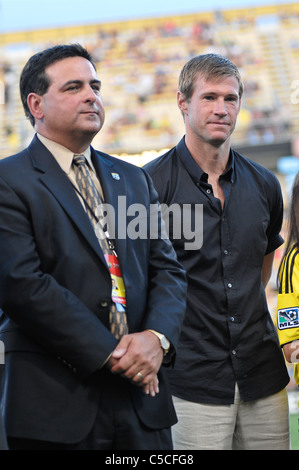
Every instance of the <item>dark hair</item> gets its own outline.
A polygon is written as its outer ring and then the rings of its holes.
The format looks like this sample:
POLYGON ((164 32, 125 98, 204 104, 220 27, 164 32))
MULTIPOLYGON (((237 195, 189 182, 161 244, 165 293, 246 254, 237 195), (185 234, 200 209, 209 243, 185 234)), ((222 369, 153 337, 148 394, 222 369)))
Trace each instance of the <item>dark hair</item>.
POLYGON ((186 100, 189 101, 192 97, 194 89, 194 82, 200 74, 205 80, 227 76, 233 76, 237 79, 239 86, 239 96, 241 99, 244 88, 243 82, 237 67, 235 64, 225 57, 219 54, 211 53, 195 56, 186 63, 181 71, 179 78, 179 84, 178 88, 180 92, 184 94, 186 100))
POLYGON ((24 67, 21 74, 19 83, 21 99, 25 113, 34 127, 35 121, 31 113, 27 103, 27 98, 29 94, 33 92, 42 95, 46 93, 50 85, 50 80, 45 71, 46 68, 56 62, 71 57, 82 57, 90 61, 94 68, 96 69, 91 56, 85 48, 79 44, 72 44, 68 45, 57 45, 37 53, 30 58, 24 67))
POLYGON ((281 270, 282 264, 286 255, 293 246, 296 245, 299 247, 299 171, 294 180, 292 188, 288 219, 287 233, 284 251, 278 272, 278 277, 281 270))

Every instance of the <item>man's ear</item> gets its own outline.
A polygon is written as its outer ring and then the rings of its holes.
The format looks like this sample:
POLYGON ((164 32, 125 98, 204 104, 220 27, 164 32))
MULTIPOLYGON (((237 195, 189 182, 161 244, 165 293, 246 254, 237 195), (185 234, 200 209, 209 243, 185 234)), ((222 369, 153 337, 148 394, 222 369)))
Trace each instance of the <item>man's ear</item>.
POLYGON ((27 99, 27 103, 31 113, 34 117, 36 119, 41 119, 45 116, 44 115, 42 107, 42 97, 36 93, 33 92, 28 95, 27 99))
POLYGON ((177 104, 179 108, 183 115, 186 114, 187 114, 187 110, 188 108, 186 100, 184 94, 179 91, 177 93, 177 104))

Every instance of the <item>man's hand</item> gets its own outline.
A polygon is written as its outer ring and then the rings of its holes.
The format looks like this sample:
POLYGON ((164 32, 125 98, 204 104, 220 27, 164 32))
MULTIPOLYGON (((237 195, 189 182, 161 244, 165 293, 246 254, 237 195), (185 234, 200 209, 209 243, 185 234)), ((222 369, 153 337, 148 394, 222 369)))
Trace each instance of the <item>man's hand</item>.
POLYGON ((161 366, 163 358, 163 352, 161 348, 159 339, 155 335, 148 331, 144 331, 139 333, 135 333, 123 336, 116 348, 113 352, 108 362, 108 366, 112 373, 120 375, 138 386, 143 387, 144 393, 154 396, 159 391, 158 384, 157 374, 161 366))

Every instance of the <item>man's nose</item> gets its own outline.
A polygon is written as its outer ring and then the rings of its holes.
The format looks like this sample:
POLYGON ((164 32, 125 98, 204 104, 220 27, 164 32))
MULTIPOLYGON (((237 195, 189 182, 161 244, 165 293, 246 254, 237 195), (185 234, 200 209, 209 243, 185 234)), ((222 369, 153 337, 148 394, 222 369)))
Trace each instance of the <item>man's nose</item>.
POLYGON ((93 89, 89 86, 87 86, 84 90, 84 97, 85 101, 94 102, 95 102, 97 97, 93 89))
POLYGON ((216 114, 223 115, 227 115, 227 112, 225 102, 223 99, 219 98, 219 99, 215 101, 214 109, 214 113, 216 114))

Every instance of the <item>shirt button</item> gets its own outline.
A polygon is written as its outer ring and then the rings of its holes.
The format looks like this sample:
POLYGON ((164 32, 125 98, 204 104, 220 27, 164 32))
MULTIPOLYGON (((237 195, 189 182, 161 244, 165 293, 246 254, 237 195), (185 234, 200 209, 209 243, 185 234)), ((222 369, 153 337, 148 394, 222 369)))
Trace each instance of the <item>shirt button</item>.
POLYGON ((101 301, 100 306, 104 308, 108 306, 108 302, 106 301, 101 301))
POLYGON ((235 320, 235 318, 233 317, 231 317, 231 321, 234 322, 235 320))
POLYGON ((224 252, 225 256, 226 255, 228 254, 228 250, 225 249, 224 252))
POLYGON ((206 192, 208 193, 206 194, 208 194, 212 193, 211 192, 210 188, 209 190, 208 188, 206 192))
POLYGON ((230 283, 228 283, 228 287, 231 288, 232 288, 232 284, 230 283))
POLYGON ((237 354, 235 350, 232 350, 232 354, 235 355, 237 354))

